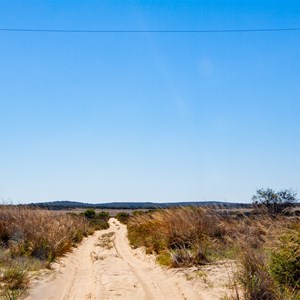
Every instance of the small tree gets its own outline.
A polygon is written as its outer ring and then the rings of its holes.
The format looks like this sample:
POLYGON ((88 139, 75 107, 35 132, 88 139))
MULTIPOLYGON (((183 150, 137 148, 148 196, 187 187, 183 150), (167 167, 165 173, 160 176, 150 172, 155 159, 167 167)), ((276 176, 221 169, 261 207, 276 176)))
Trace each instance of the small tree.
POLYGON ((265 189, 261 189, 257 190, 256 194, 252 198, 253 203, 259 208, 264 210, 271 215, 275 215, 283 213, 288 209, 294 206, 297 201, 296 197, 297 193, 291 189, 287 189, 276 192, 272 189, 269 188, 265 189))

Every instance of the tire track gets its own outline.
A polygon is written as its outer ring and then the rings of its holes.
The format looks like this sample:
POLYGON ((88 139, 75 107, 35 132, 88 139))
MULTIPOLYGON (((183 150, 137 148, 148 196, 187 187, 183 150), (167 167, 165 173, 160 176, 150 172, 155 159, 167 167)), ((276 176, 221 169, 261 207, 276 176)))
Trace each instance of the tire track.
POLYGON ((144 258, 137 256, 130 246, 127 237, 127 227, 112 217, 109 221, 110 225, 109 229, 97 232, 92 236, 83 240, 80 245, 54 265, 54 271, 51 276, 37 282, 33 286, 26 300, 86 300, 90 299, 97 300, 125 299, 132 300, 180 300, 187 299, 192 300, 201 299, 199 295, 193 293, 191 288, 186 281, 168 275, 159 267, 155 263, 151 263, 144 258))

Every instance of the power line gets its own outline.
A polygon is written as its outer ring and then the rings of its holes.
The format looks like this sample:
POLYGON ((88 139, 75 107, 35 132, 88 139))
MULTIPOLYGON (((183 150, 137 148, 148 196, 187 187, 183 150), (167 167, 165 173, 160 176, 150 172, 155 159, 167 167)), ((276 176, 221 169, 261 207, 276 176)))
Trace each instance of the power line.
POLYGON ((247 29, 231 29, 209 30, 84 30, 62 29, 44 29, 12 28, 0 28, 0 32, 20 32, 55 33, 226 33, 259 32, 277 32, 300 31, 300 28, 269 28, 247 29))

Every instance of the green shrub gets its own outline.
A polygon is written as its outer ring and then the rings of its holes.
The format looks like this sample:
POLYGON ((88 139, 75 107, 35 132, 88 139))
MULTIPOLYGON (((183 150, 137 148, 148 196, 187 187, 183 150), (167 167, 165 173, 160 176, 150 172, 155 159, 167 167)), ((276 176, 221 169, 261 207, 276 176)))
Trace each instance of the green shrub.
POLYGON ((110 217, 109 213, 104 211, 102 211, 98 213, 97 216, 98 219, 108 220, 110 217))
POLYGON ((93 230, 100 230, 109 228, 109 224, 108 221, 110 217, 108 212, 102 211, 97 214, 96 213, 94 209, 87 209, 86 211, 81 214, 86 218, 86 219, 93 230))
POLYGON ((172 259, 170 251, 166 250, 164 250, 160 252, 157 257, 157 260, 160 265, 167 266, 171 266, 172 264, 172 259))
POLYGON ((271 256, 270 269, 272 274, 278 283, 282 285, 287 285, 294 289, 300 290, 300 224, 287 233, 282 235, 279 239, 278 243, 273 250, 271 256))
POLYGON ((95 218, 96 214, 96 213, 94 209, 88 209, 84 212, 83 213, 83 214, 86 218, 91 219, 95 218))

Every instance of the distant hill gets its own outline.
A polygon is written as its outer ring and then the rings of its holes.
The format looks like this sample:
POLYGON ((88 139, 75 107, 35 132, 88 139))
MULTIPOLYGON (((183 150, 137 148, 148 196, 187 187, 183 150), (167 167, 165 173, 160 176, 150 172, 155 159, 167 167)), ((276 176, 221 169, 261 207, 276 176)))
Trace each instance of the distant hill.
POLYGON ((143 202, 121 202, 103 203, 95 204, 85 203, 73 201, 53 201, 51 202, 31 203, 30 206, 32 206, 57 210, 64 209, 86 208, 103 209, 145 209, 168 208, 172 207, 195 206, 215 206, 227 208, 236 208, 249 207, 251 204, 214 201, 207 201, 185 202, 173 202, 165 203, 143 202))

